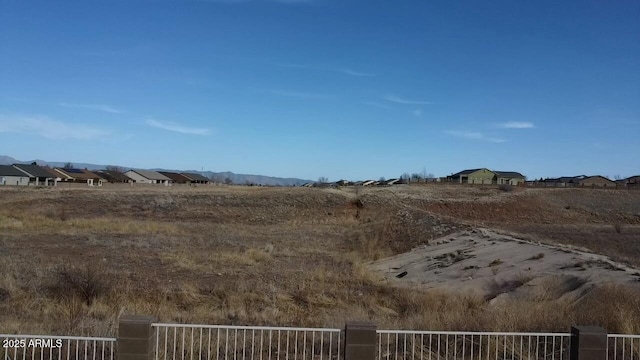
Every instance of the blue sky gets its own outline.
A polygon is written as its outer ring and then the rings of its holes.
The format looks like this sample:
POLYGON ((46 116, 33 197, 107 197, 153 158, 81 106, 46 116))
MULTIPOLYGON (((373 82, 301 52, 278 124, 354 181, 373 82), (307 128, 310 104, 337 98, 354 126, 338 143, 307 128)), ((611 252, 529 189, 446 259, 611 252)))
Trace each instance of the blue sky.
POLYGON ((440 176, 475 167, 519 171, 531 177, 589 174, 630 176, 640 174, 640 2, 636 1, 357 1, 353 0, 65 1, 0 1, 0 154, 24 160, 38 159, 123 165, 144 168, 199 169, 314 179, 324 175, 332 180, 397 177, 404 172, 430 172, 440 176))

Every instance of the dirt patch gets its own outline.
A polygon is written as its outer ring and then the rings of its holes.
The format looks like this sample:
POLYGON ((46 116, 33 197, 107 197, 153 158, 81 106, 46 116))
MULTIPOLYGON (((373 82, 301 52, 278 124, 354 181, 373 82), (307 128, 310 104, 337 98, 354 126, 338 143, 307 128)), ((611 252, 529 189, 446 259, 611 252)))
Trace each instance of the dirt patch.
POLYGON ((572 285, 566 285, 566 294, 561 295, 580 297, 584 295, 584 289, 605 284, 613 284, 634 285, 638 283, 638 270, 612 260, 608 257, 578 250, 567 246, 539 244, 501 234, 485 229, 475 229, 470 231, 459 232, 433 240, 430 244, 405 253, 371 263, 370 268, 384 276, 391 284, 423 289, 436 289, 477 295, 489 300, 494 299, 504 294, 515 296, 535 296, 544 290, 539 286, 549 277, 561 277, 570 279, 572 285), (402 278, 396 275, 403 273, 402 278))

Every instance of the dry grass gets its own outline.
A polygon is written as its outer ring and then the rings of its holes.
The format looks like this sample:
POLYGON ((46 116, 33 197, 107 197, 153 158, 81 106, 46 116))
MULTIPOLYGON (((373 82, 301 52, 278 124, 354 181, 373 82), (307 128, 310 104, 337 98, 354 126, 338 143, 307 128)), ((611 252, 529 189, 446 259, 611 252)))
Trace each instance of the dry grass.
MULTIPOLYGON (((605 252, 633 255, 637 248, 628 246, 640 222, 628 215, 638 210, 625 200, 616 212, 616 203, 589 196, 585 202, 560 192, 559 200, 547 193, 476 188, 423 186, 381 189, 364 189, 357 193, 350 189, 275 189, 250 187, 199 188, 38 189, 1 189, 0 198, 0 332, 114 335, 118 316, 128 313, 157 315, 162 321, 259 325, 342 326, 345 320, 374 320, 382 327, 457 330, 525 330, 566 331, 573 322, 600 324, 615 332, 640 332, 640 295, 629 287, 600 288, 576 303, 560 299, 563 283, 550 284, 546 297, 510 300, 496 307, 486 299, 468 295, 394 288, 367 270, 366 262, 426 245, 433 239, 477 223, 488 222, 536 236, 558 234, 547 227, 603 226, 603 235, 597 247, 605 252), (610 224, 625 224, 620 234, 610 224), (618 243, 608 243, 609 233, 618 243), (571 200, 571 211, 564 207, 571 200)), ((584 240, 586 247, 595 246, 591 240, 584 240)))

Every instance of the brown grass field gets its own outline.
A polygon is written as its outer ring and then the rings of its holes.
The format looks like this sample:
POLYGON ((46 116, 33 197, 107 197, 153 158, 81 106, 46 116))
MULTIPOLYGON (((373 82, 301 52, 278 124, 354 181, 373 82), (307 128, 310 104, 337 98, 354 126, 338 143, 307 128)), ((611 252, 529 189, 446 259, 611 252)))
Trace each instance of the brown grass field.
POLYGON ((269 325, 342 327, 345 320, 374 320, 382 328, 440 330, 525 331, 567 331, 571 324, 601 325, 611 332, 640 333, 640 295, 635 284, 597 286, 577 299, 563 299, 561 281, 548 281, 543 295, 529 298, 515 298, 497 305, 475 295, 395 287, 369 269, 368 262, 404 252, 453 232, 482 227, 537 242, 567 244, 608 256, 614 260, 640 269, 640 191, 575 189, 518 189, 508 192, 492 187, 444 186, 440 185, 358 189, 272 188, 225 186, 189 188, 118 187, 88 188, 0 188, 0 333, 41 333, 89 335, 114 335, 120 314, 151 314, 166 322, 250 325, 269 325))

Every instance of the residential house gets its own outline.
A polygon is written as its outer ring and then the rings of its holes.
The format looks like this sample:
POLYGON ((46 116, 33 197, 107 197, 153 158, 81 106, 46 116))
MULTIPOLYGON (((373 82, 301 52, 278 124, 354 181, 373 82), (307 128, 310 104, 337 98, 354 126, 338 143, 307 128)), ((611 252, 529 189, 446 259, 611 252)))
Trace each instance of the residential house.
POLYGON ((334 184, 338 186, 345 186, 349 185, 349 182, 346 180, 339 180, 334 183, 334 184))
POLYGON ((171 172, 167 172, 159 171, 159 173, 171 179, 173 184, 191 184, 191 179, 187 177, 182 174, 171 172))
POLYGON ((601 176, 597 175, 599 176, 593 176, 587 177, 579 181, 579 185, 583 187, 616 187, 616 185, 615 181, 613 181, 605 177, 601 176))
POLYGON ((580 181, 587 177, 584 175, 577 176, 567 176, 556 178, 548 178, 542 181, 548 186, 557 187, 573 187, 578 186, 580 181))
POLYGON ((75 182, 75 177, 71 175, 71 174, 64 171, 59 171, 61 170, 57 168, 53 168, 49 170, 58 176, 60 182, 75 182))
POLYGON ((106 182, 113 183, 133 183, 133 180, 120 171, 112 170, 100 170, 95 172, 98 175, 103 178, 106 182))
POLYGON ((209 184, 210 180, 204 176, 200 174, 194 173, 181 173, 180 175, 184 176, 185 177, 191 181, 191 184, 209 184))
POLYGON ((375 181, 376 180, 367 180, 362 183, 362 186, 370 186, 374 185, 375 181))
POLYGON ((640 175, 636 175, 638 176, 632 176, 628 178, 625 179, 625 183, 627 187, 629 187, 640 188, 640 175))
POLYGON ((52 168, 47 167, 43 167, 43 171, 44 170, 50 174, 53 178, 54 183, 56 184, 62 181, 63 181, 62 175, 58 172, 56 171, 52 168))
POLYGON ((20 170, 12 166, 6 165, 0 165, 0 185, 5 185, 28 186, 29 184, 29 176, 20 170))
POLYGON ((526 180, 524 175, 517 172, 507 171, 494 171, 495 174, 497 174, 497 184, 501 184, 516 185, 524 184, 526 180))
POLYGON ((66 180, 62 181, 81 183, 85 183, 89 186, 102 186, 105 181, 101 176, 86 169, 71 169, 55 168, 54 170, 62 175, 66 180))
POLYGON ((148 184, 162 184, 168 186, 172 183, 171 179, 155 171, 149 170, 130 170, 125 173, 125 175, 132 179, 135 183, 148 184))
POLYGON ((462 171, 447 177, 448 181, 463 183, 474 184, 493 184, 497 183, 497 174, 489 169, 483 168, 478 169, 471 169, 462 171))
POLYGON ((29 165, 25 164, 14 164, 13 167, 19 170, 25 174, 29 176, 29 183, 36 186, 42 185, 45 186, 53 185, 53 186, 57 185, 56 176, 52 174, 44 168, 40 167, 34 163, 29 165))
POLYGON ((385 185, 393 185, 399 183, 400 179, 390 179, 385 182, 385 185))

